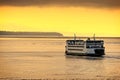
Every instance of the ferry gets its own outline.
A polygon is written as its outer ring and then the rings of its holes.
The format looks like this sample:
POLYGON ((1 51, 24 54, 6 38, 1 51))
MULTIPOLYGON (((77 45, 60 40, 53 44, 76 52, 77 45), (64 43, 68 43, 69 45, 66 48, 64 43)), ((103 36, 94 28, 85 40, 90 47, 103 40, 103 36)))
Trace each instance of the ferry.
POLYGON ((105 51, 104 42, 103 40, 96 40, 95 37, 95 35, 93 40, 92 41, 89 37, 87 40, 76 40, 76 38, 75 36, 73 40, 66 40, 65 53, 67 55, 78 55, 79 56, 83 55, 86 56, 84 55, 89 56, 101 56, 105 55, 105 51))

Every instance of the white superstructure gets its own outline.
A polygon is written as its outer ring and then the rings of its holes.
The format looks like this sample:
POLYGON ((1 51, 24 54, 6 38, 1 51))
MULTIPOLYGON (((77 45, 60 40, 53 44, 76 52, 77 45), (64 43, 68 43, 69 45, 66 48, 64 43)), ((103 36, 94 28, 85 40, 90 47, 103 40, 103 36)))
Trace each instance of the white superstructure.
POLYGON ((104 41, 102 40, 95 40, 95 37, 94 40, 90 40, 90 39, 89 37, 86 41, 82 40, 75 40, 77 39, 71 40, 66 40, 66 42, 65 51, 66 55, 89 55, 100 56, 105 55, 105 51, 104 48, 105 50, 104 45, 104 41))

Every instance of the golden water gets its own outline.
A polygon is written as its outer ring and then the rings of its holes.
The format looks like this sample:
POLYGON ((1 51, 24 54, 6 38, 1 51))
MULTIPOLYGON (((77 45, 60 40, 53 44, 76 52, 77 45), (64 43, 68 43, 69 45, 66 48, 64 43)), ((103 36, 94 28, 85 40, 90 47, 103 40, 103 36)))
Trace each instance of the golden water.
POLYGON ((66 80, 70 80, 89 79, 96 79, 100 80, 115 79, 120 79, 120 39, 104 39, 105 43, 105 45, 106 55, 102 57, 98 57, 80 56, 65 56, 65 52, 64 54, 65 48, 65 39, 45 38, 0 38, 0 79, 4 80, 5 79, 9 80, 24 79, 32 79, 59 80, 59 79, 66 80))

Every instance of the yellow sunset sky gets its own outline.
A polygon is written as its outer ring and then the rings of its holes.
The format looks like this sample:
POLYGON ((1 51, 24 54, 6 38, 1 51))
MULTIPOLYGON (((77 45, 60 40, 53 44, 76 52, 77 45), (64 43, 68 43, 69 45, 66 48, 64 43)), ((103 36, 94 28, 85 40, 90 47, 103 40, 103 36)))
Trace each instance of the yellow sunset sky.
MULTIPOLYGON (((93 5, 86 5, 88 4, 87 0, 86 0, 87 4, 81 4, 81 2, 78 2, 77 6, 75 6, 77 2, 75 3, 69 3, 70 0, 67 1, 69 2, 68 3, 63 1, 64 0, 59 0, 55 2, 54 1, 56 0, 50 0, 51 2, 50 3, 46 2, 46 4, 39 3, 39 1, 43 1, 44 0, 35 0, 37 4, 33 4, 33 6, 31 2, 29 6, 27 2, 28 1, 29 3, 29 0, 25 0, 27 1, 25 3, 21 1, 20 3, 18 0, 18 4, 17 2, 15 3, 14 1, 16 0, 9 0, 12 2, 10 2, 7 0, 0 0, 0 31, 17 31, 44 32, 58 32, 62 33, 65 36, 73 36, 74 32, 75 33, 79 36, 92 36, 95 32, 96 36, 97 36, 120 37, 120 9, 119 4, 113 5, 108 0, 104 0, 107 1, 113 6, 105 6, 108 5, 106 1, 106 5, 102 5, 98 3, 93 2, 88 3, 93 5), (64 5, 61 4, 65 3, 64 4, 64 5)), ((45 0, 45 1, 49 1, 49 0, 45 0)), ((76 1, 78 0, 74 0, 76 1)), ((90 0, 92 1, 94 0, 90 0)), ((113 0, 109 0, 111 1, 113 0)), ((114 0, 116 1, 118 0, 114 0)))

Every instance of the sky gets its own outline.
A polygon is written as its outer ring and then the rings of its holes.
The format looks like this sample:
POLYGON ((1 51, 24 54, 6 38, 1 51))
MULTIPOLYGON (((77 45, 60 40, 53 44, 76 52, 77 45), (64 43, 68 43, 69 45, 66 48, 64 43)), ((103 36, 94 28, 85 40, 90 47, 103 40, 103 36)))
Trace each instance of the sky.
POLYGON ((72 36, 75 34, 74 33, 79 36, 93 36, 93 34, 96 34, 96 36, 115 37, 120 37, 120 0, 0 0, 0 31, 19 31, 38 32, 59 32, 63 34, 65 36, 72 36))

